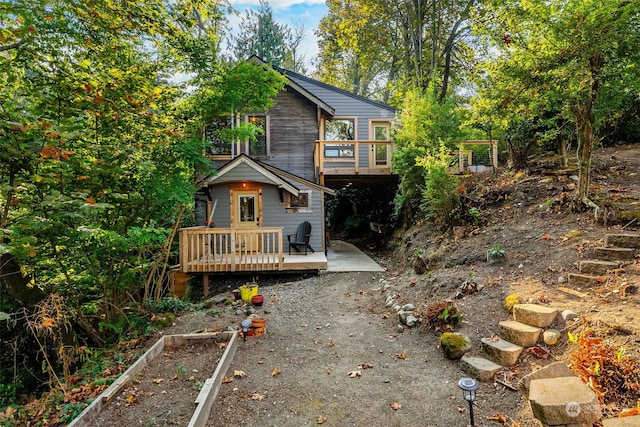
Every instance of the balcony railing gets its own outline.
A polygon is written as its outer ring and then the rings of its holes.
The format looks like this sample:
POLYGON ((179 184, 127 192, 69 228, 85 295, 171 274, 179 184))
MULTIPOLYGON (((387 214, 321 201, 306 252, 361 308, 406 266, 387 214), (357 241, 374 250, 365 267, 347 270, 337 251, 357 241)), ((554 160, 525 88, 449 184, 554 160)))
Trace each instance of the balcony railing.
POLYGON ((283 228, 265 228, 247 229, 192 227, 180 229, 180 270, 185 273, 239 272, 246 271, 283 271, 283 228))
POLYGON ((314 157, 314 164, 317 176, 324 175, 392 175, 391 157, 393 148, 393 141, 329 141, 319 140, 315 142, 314 157))

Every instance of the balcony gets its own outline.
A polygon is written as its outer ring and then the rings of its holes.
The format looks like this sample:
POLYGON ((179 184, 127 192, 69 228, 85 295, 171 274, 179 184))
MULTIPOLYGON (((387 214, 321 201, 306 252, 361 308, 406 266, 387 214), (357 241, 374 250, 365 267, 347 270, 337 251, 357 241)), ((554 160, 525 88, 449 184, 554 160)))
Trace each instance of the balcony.
POLYGON ((319 140, 314 143, 314 165, 317 177, 322 185, 324 176, 340 175, 344 176, 371 175, 391 175, 393 171, 391 160, 393 145, 393 141, 331 141, 319 140))

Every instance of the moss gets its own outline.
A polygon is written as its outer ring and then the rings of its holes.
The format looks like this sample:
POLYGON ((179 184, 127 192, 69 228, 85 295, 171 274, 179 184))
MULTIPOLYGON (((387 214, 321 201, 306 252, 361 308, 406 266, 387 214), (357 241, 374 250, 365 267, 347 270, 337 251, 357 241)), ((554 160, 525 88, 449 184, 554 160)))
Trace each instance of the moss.
POLYGON ((446 332, 441 335, 440 340, 440 345, 447 359, 454 360, 460 359, 471 347, 471 343, 468 337, 458 333, 452 333, 446 332))
POLYGON ((164 313, 160 314, 154 315, 151 321, 152 326, 162 328, 172 326, 176 319, 176 316, 172 313, 164 313))
POLYGON ((626 210, 619 212, 618 217, 621 221, 630 221, 635 220, 640 221, 640 209, 636 209, 634 210, 626 210))
POLYGON ((511 294, 506 297, 504 301, 504 307, 510 312, 512 312, 513 308, 514 305, 519 304, 520 304, 520 300, 517 294, 511 294))

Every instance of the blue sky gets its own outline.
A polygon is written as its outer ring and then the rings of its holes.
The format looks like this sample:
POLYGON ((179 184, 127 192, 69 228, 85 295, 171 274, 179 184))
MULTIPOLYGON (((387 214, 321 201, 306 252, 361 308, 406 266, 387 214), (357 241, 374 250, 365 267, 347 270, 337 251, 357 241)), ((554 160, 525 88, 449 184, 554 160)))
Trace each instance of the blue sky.
MULTIPOLYGON (((279 23, 288 25, 290 28, 301 23, 305 26, 306 36, 302 43, 302 51, 305 57, 307 63, 307 67, 311 72, 311 61, 316 59, 318 51, 316 39, 314 32, 317 28, 319 21, 329 11, 324 0, 272 0, 267 1, 273 10, 274 16, 279 23)), ((238 20, 245 16, 245 12, 247 8, 259 9, 259 0, 231 0, 231 4, 236 10, 240 12, 240 17, 229 17, 229 25, 233 31, 238 28, 238 20)))

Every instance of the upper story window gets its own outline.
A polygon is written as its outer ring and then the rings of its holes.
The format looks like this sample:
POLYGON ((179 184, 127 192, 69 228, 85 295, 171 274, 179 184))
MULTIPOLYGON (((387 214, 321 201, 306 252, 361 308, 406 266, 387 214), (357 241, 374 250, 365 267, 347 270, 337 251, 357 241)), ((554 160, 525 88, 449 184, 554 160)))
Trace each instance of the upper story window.
POLYGON ((373 141, 390 141, 391 139, 390 130, 391 126, 390 122, 375 122, 372 124, 373 128, 373 141))
POLYGON ((246 120, 250 123, 258 127, 261 131, 261 132, 257 134, 255 140, 248 141, 248 154, 251 156, 267 156, 268 154, 269 131, 268 124, 268 116, 260 115, 251 115, 253 116, 248 116, 246 120))
POLYGON ((207 145, 207 149, 210 154, 216 156, 231 156, 232 152, 231 148, 232 148, 230 133, 232 120, 230 115, 225 116, 220 116, 215 118, 210 125, 205 128, 205 141, 207 145))
POLYGON ((324 141, 348 141, 355 140, 355 119, 335 118, 326 118, 324 121, 324 141))
MULTIPOLYGON (((356 138, 356 122, 354 118, 324 118, 323 137, 324 141, 354 141, 356 138)), ((355 148, 354 144, 343 144, 338 143, 334 144, 324 144, 324 158, 331 158, 340 159, 349 158, 354 158, 355 152, 355 148)))

